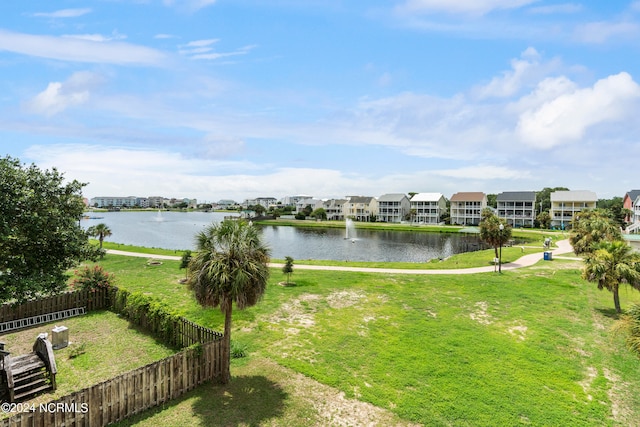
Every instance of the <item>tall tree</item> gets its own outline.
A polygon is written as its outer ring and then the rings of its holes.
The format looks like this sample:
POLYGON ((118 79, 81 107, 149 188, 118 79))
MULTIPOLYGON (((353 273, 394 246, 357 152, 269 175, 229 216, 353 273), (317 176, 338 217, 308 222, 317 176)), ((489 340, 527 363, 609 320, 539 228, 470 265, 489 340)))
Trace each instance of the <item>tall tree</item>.
POLYGON ((95 258, 97 251, 89 245, 87 234, 78 224, 84 210, 81 191, 84 184, 75 180, 65 183, 64 175, 60 173, 54 168, 50 170, 42 170, 33 164, 29 166, 21 164, 19 160, 9 157, 0 158, 0 301, 15 300, 23 301, 36 297, 55 293, 65 289, 67 277, 66 271, 81 261, 90 258, 95 258))
POLYGON ((317 208, 312 212, 310 216, 320 220, 326 220, 327 218, 327 214, 325 209, 323 208, 317 208))
POLYGON ((108 226, 104 222, 96 225, 92 226, 87 229, 87 234, 93 237, 97 237, 99 241, 99 248, 102 252, 104 238, 112 235, 112 232, 108 226))
POLYGON ((557 191, 569 191, 569 189, 565 187, 556 187, 552 188, 546 187, 544 189, 536 193, 537 212, 540 213, 540 212, 549 211, 551 207, 551 202, 550 193, 557 191))
POLYGON ((623 227, 626 221, 625 221, 627 212, 624 210, 623 201, 622 197, 617 196, 611 199, 599 199, 596 206, 601 209, 605 209, 609 211, 613 220, 620 226, 623 227))
POLYGON ((487 194, 487 206, 494 208, 494 209, 497 208, 497 194, 487 194))
POLYGON ((593 246, 601 241, 612 241, 622 239, 620 228, 612 218, 609 211, 598 209, 594 209, 580 212, 572 222, 572 228, 569 236, 569 240, 576 254, 585 254, 593 251, 593 246))
POLYGON ((189 278, 187 283, 200 304, 207 307, 219 307, 225 316, 223 346, 223 360, 224 366, 221 381, 227 384, 230 380, 230 357, 231 331, 233 304, 240 310, 255 305, 264 294, 269 276, 269 250, 262 240, 257 228, 249 223, 237 220, 226 220, 219 223, 210 225, 196 235, 197 250, 189 265, 189 278))
POLYGON ((620 284, 627 283, 633 288, 640 290, 640 254, 636 253, 627 243, 621 240, 613 241, 601 241, 593 246, 593 250, 585 259, 585 263, 582 274, 583 278, 591 282, 596 282, 598 285, 598 289, 606 289, 613 293, 614 305, 617 313, 621 313, 621 308, 619 296, 619 288, 620 284))
POLYGON ((512 231, 512 227, 503 220, 496 216, 491 209, 485 208, 482 212, 481 220, 479 225, 480 229, 480 238, 485 242, 494 248, 495 256, 498 259, 498 248, 503 245, 511 239, 512 231), (500 229, 500 225, 502 225, 502 230, 500 229))

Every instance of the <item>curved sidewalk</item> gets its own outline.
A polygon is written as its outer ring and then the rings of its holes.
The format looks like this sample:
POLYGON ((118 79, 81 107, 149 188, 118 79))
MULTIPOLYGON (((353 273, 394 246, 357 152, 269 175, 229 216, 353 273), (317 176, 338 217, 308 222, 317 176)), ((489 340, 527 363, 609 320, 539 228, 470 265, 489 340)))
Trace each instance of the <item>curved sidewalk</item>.
MULTIPOLYGON (((311 270, 342 271, 376 273, 401 274, 425 275, 430 274, 434 275, 457 274, 471 274, 493 272, 495 271, 495 266, 490 266, 461 269, 405 269, 383 268, 329 266, 296 264, 295 267, 298 270, 311 270)), ((511 270, 519 268, 531 266, 543 259, 544 254, 541 252, 523 256, 516 261, 502 264, 502 270, 511 270)), ((181 260, 181 256, 159 255, 129 252, 117 250, 107 250, 107 253, 119 255, 133 256, 154 259, 181 260)), ((581 260, 580 258, 574 257, 557 257, 557 255, 572 253, 574 252, 568 240, 556 241, 556 248, 550 251, 555 258, 562 259, 581 260)), ((275 268, 282 268, 284 264, 278 263, 272 263, 268 266, 275 268)))

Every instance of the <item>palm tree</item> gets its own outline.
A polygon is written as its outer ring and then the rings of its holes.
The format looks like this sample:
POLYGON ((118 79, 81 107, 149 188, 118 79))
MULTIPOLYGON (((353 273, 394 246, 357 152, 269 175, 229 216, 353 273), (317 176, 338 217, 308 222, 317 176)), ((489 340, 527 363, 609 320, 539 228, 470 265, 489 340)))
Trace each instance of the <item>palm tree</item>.
POLYGON ((494 248, 495 258, 499 258, 498 248, 505 244, 511 239, 512 233, 512 228, 496 215, 495 215, 491 209, 486 208, 481 212, 481 220, 479 224, 480 232, 480 239, 494 248))
POLYGON ((580 212, 572 222, 572 228, 569 239, 574 251, 577 255, 590 253, 594 245, 601 241, 613 241, 621 239, 620 227, 615 223, 608 212, 600 209, 591 210, 580 212))
POLYGON ((101 256, 102 258, 103 253, 102 248, 103 250, 103 244, 104 238, 112 235, 112 232, 108 226, 103 223, 101 223, 90 227, 86 230, 88 235, 94 237, 98 237, 101 256))
POLYGON ((601 241, 593 246, 593 251, 586 257, 582 275, 583 278, 591 282, 597 282, 599 289, 606 289, 613 293, 615 309, 617 313, 621 312, 619 296, 619 284, 626 283, 640 291, 640 254, 636 253, 627 243, 621 240, 615 240, 613 241, 601 241))
POLYGON ((249 223, 238 220, 226 220, 216 224, 212 224, 196 235, 197 253, 190 261, 188 284, 200 305, 207 307, 219 307, 225 316, 223 346, 223 369, 221 380, 225 384, 230 381, 230 356, 232 309, 234 302, 239 310, 255 305, 263 296, 269 276, 269 249, 262 241, 258 229, 249 223))

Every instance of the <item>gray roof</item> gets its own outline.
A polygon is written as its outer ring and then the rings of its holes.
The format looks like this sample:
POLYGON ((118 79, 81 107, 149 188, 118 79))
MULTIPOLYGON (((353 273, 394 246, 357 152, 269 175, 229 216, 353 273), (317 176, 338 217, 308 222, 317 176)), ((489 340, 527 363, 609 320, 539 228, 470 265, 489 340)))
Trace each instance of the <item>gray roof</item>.
POLYGON ((632 190, 626 193, 630 199, 631 201, 635 201, 640 194, 640 190, 632 190))
POLYGON ((400 201, 404 198, 408 199, 406 195, 401 193, 388 193, 390 194, 385 194, 379 197, 377 201, 400 201))
POLYGON ((348 201, 350 203, 360 203, 369 204, 374 198, 375 197, 363 196, 351 196, 348 201))
POLYGON ((514 191, 512 192, 503 192, 497 195, 497 201, 536 201, 536 192, 532 191, 514 191))

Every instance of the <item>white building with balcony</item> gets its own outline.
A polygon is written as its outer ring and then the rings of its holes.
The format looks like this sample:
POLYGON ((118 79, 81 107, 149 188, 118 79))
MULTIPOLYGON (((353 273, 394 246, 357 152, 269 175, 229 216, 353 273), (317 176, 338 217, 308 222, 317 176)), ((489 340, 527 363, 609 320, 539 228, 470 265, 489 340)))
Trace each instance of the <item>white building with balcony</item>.
POLYGON ((580 190, 578 191, 555 191, 550 194, 551 204, 550 215, 552 228, 566 229, 570 228, 572 220, 581 211, 587 209, 595 209, 597 202, 597 194, 591 191, 580 190))
POLYGON ((497 216, 505 220, 510 225, 515 228, 520 227, 526 227, 530 228, 534 227, 534 223, 536 215, 536 192, 532 191, 520 191, 518 192, 504 192, 497 195, 497 216))

